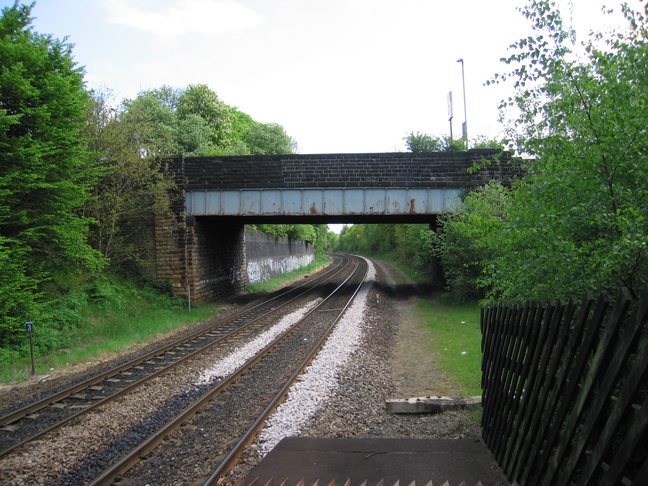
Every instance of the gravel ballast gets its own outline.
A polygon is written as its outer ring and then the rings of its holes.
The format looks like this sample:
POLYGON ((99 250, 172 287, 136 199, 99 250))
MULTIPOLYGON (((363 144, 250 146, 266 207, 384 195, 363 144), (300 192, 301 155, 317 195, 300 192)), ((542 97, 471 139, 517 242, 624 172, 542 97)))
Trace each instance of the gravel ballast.
MULTIPOLYGON (((471 412, 459 411, 433 415, 391 415, 386 412, 385 401, 391 398, 410 398, 401 394, 404 390, 412 391, 407 374, 393 372, 402 369, 402 357, 394 350, 411 347, 427 347, 429 342, 422 342, 420 335, 408 343, 407 334, 418 325, 408 314, 409 298, 398 293, 399 286, 407 286, 408 292, 415 288, 396 271, 382 263, 371 267, 367 283, 354 303, 347 311, 323 350, 292 390, 287 401, 270 419, 256 442, 248 449, 243 462, 223 483, 228 484, 250 471, 281 438, 291 436, 332 438, 353 437, 380 438, 479 438, 481 429, 469 420, 471 412)), ((156 388, 185 387, 188 394, 197 383, 206 383, 221 375, 219 368, 223 363, 214 360, 199 367, 194 362, 183 376, 170 376, 121 403, 109 414, 94 414, 83 422, 68 428, 69 436, 44 439, 18 454, 0 460, 0 480, 10 484, 62 484, 59 479, 66 476, 69 484, 76 484, 70 473, 87 450, 97 450, 112 440, 110 431, 128 428, 135 430, 144 417, 152 418, 159 403, 156 388)), ((416 383, 421 388, 419 396, 432 395, 439 391, 435 384, 447 379, 431 368, 422 380, 418 371, 416 383)), ((40 394, 49 384, 34 383, 17 387, 20 396, 40 394)), ((6 391, 0 398, 7 398, 11 391, 6 391)), ((158 484, 167 484, 160 477, 158 484)))

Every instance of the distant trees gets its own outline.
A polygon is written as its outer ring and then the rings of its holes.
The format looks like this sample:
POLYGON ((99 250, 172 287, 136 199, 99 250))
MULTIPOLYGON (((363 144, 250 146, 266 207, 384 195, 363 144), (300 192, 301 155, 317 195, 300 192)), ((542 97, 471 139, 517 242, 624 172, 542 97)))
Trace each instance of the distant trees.
POLYGON ((456 139, 446 136, 434 136, 418 132, 412 132, 404 138, 408 150, 412 152, 439 152, 462 151, 467 150, 467 142, 463 139, 456 139))
POLYGON ((290 154, 297 150, 297 144, 285 131, 281 125, 274 123, 265 124, 255 121, 247 114, 221 101, 215 92, 205 85, 191 85, 184 89, 173 88, 166 86, 157 89, 145 91, 132 100, 124 100, 122 109, 125 117, 136 120, 143 125, 140 141, 144 150, 151 144, 166 153, 175 153, 191 156, 290 154))
POLYGON ((431 277, 435 277, 435 267, 431 250, 430 237, 431 233, 429 225, 421 224, 355 224, 351 226, 344 226, 341 231, 335 249, 337 251, 360 254, 391 259, 412 267, 431 277))
POLYGON ((465 151, 471 148, 489 148, 504 149, 504 143, 481 136, 468 140, 461 138, 452 138, 448 136, 435 136, 426 134, 419 132, 412 132, 403 138, 409 151, 414 152, 450 152, 465 151))

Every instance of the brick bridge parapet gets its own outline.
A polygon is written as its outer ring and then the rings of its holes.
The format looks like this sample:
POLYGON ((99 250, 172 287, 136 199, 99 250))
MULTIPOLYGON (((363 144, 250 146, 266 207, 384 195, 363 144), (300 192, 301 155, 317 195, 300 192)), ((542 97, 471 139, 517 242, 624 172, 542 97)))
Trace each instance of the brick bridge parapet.
POLYGON ((465 152, 403 153, 312 154, 268 155, 261 156, 177 157, 169 160, 178 177, 177 182, 179 186, 188 190, 212 190, 268 188, 277 189, 310 188, 356 188, 391 187, 414 188, 475 187, 495 178, 506 184, 521 177, 522 172, 520 163, 511 159, 510 154, 494 149, 473 149, 465 152), (469 169, 484 160, 489 160, 490 164, 481 164, 481 168, 471 173, 469 169))

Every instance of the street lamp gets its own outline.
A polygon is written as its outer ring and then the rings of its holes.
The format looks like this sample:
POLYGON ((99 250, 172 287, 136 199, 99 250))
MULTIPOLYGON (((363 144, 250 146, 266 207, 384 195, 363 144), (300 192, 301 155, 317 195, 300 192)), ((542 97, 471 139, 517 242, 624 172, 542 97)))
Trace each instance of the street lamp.
POLYGON ((462 132, 463 138, 467 141, 467 121, 466 98, 465 78, 464 71, 464 61, 462 57, 456 61, 461 63, 462 71, 463 94, 464 106, 464 121, 462 125, 462 132))

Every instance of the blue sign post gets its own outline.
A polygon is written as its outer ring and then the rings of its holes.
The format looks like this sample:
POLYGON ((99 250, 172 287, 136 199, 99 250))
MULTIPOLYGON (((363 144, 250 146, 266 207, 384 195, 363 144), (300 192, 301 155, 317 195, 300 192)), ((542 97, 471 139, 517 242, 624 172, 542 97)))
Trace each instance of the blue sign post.
POLYGON ((33 324, 30 319, 29 321, 25 323, 25 327, 26 331, 29 335, 30 341, 31 360, 32 366, 32 377, 35 373, 35 360, 34 355, 33 332, 33 324))

